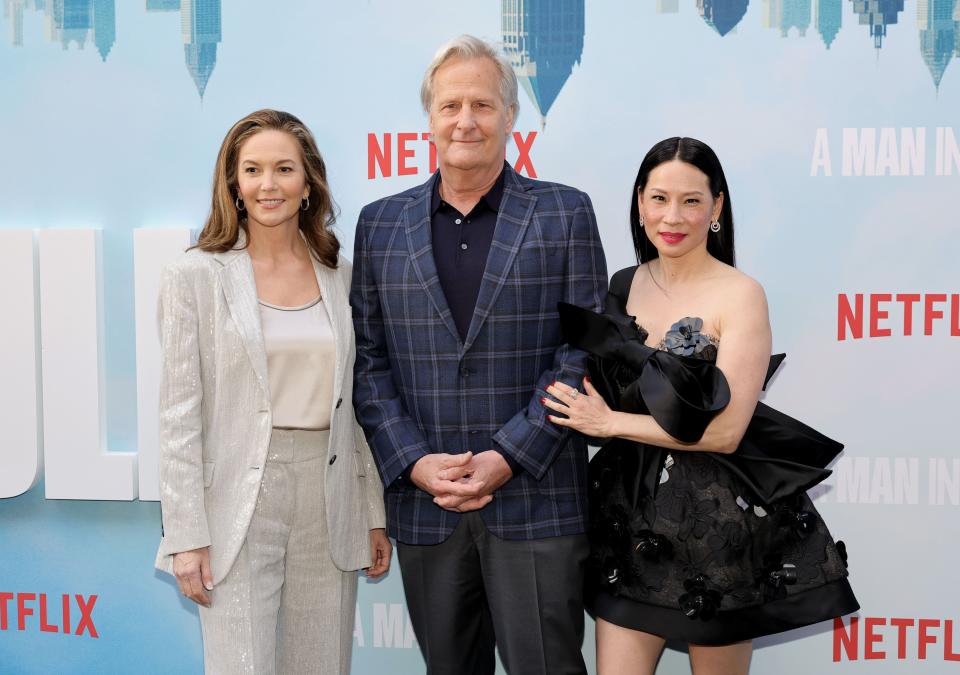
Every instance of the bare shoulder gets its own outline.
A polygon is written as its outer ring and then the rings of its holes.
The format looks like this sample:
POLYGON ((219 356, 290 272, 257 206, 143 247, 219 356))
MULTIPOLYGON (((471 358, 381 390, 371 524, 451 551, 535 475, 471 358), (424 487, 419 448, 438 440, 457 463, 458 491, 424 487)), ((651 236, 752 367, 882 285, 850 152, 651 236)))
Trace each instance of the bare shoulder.
POLYGON ((717 270, 718 304, 720 308, 719 319, 721 333, 733 331, 746 330, 750 332, 761 330, 765 332, 769 331, 769 319, 766 295, 762 285, 755 279, 738 269, 722 264, 717 270))
POLYGON ((767 304, 765 292, 762 285, 755 279, 738 269, 719 262, 716 273, 726 305, 733 306, 762 308, 765 312, 767 304))

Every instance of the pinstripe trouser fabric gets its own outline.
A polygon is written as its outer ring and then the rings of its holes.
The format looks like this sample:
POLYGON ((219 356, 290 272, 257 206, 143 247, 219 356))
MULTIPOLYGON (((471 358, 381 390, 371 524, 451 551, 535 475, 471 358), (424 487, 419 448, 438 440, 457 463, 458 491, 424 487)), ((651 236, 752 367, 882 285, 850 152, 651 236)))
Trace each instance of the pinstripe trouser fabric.
POLYGON ((301 674, 336 675, 349 673, 357 586, 356 572, 341 572, 333 563, 329 554, 324 506, 323 481, 329 437, 328 431, 273 430, 257 504, 247 534, 234 566, 222 582, 214 587, 211 608, 200 608, 204 647, 205 673, 216 675, 294 675, 301 674))

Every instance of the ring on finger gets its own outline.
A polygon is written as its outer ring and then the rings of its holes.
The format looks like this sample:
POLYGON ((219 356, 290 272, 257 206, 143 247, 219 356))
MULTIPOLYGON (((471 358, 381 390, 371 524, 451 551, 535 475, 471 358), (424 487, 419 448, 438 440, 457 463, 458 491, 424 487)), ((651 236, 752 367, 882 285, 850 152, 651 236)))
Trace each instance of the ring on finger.
POLYGON ((579 394, 579 390, 575 389, 572 389, 570 394, 571 398, 575 400, 577 399, 579 394))

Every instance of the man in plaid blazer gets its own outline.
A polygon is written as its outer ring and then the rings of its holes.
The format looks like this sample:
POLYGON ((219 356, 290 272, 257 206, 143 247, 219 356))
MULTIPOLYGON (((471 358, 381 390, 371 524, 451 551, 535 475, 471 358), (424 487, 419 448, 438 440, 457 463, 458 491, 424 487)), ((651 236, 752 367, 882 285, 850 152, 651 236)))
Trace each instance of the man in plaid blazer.
POLYGON ((358 220, 351 295, 357 343, 354 403, 384 482, 389 533, 396 538, 408 609, 429 673, 494 673, 494 645, 509 673, 586 673, 580 650, 583 636, 582 581, 586 555, 586 445, 583 438, 549 422, 541 399, 555 380, 577 387, 583 378, 585 354, 563 344, 557 309, 559 300, 599 310, 606 290, 605 260, 588 195, 569 187, 523 178, 502 160, 517 108, 517 80, 508 62, 487 43, 465 35, 442 48, 427 71, 421 93, 438 156, 439 171, 424 184, 365 206, 358 220))

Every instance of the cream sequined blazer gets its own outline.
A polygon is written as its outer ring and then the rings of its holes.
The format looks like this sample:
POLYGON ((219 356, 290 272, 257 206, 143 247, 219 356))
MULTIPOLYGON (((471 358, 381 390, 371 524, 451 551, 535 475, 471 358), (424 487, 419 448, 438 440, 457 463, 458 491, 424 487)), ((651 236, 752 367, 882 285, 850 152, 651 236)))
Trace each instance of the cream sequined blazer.
MULTIPOLYGON (((267 363, 251 259, 245 249, 239 248, 218 254, 192 249, 162 272, 158 317, 163 362, 160 395, 160 498, 164 530, 155 565, 171 574, 173 554, 209 545, 214 584, 226 577, 244 541, 258 495, 272 429, 267 363)), ((382 486, 366 442, 353 414, 352 398, 355 345, 348 295, 351 276, 349 263, 341 258, 335 271, 314 260, 314 267, 321 294, 330 316, 336 342, 335 385, 324 490, 330 552, 334 564, 344 571, 370 566, 369 529, 385 527, 382 486)))

